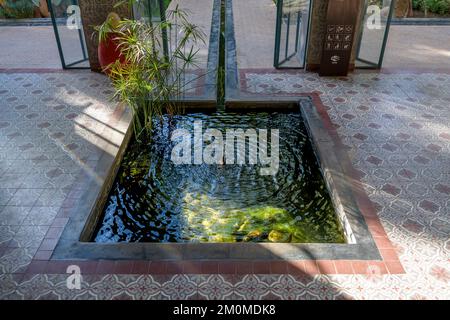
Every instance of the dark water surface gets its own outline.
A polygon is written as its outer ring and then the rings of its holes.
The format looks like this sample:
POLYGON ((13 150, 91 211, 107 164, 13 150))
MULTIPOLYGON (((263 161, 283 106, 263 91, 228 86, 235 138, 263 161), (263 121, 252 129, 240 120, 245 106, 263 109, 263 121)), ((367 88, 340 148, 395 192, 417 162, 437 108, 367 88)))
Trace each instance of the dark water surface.
POLYGON ((340 243, 345 242, 341 227, 337 219, 309 140, 300 113, 228 113, 219 112, 207 115, 199 113, 180 116, 165 117, 155 123, 153 133, 141 142, 131 141, 112 188, 93 241, 98 242, 238 242, 242 241, 265 242, 297 242, 301 243, 320 242, 340 243), (261 165, 239 164, 189 164, 175 165, 171 160, 172 147, 178 142, 170 139, 175 128, 185 128, 192 133, 194 121, 203 120, 203 130, 210 128, 218 129, 225 135, 226 129, 279 129, 280 160, 279 169, 276 175, 260 175, 261 165))

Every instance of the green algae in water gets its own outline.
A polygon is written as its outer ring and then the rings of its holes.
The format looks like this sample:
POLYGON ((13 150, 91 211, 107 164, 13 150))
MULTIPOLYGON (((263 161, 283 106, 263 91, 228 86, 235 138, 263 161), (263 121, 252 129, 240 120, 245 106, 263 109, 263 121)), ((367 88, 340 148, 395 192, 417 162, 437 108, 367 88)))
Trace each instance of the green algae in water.
POLYGON ((208 115, 198 113, 179 116, 165 117, 161 120, 155 121, 153 133, 139 142, 131 141, 105 205, 103 216, 93 240, 97 242, 248 242, 345 243, 343 232, 336 216, 300 115, 296 113, 248 113, 242 114, 218 112, 208 115), (276 175, 264 176, 259 174, 260 165, 175 165, 170 159, 173 144, 169 138, 176 128, 184 128, 192 132, 193 122, 202 119, 204 128, 215 128, 225 133, 225 129, 280 129, 280 166, 276 175))

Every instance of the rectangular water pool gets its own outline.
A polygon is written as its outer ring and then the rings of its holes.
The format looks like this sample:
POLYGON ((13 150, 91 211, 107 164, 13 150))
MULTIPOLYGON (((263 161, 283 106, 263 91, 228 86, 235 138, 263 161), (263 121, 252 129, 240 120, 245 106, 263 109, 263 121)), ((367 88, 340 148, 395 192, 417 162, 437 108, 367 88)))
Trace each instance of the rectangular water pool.
POLYGON ((99 243, 134 242, 225 242, 346 243, 345 237, 328 192, 323 176, 300 113, 280 112, 276 113, 256 112, 239 113, 225 112, 216 112, 210 114, 198 113, 170 116, 166 115, 154 121, 152 133, 141 134, 138 140, 132 137, 126 149, 92 234, 91 241, 99 243))

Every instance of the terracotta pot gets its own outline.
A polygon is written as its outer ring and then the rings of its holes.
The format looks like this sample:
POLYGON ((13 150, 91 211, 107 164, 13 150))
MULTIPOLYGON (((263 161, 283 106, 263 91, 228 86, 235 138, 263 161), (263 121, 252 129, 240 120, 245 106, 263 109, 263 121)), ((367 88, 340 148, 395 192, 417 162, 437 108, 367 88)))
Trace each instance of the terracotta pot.
POLYGON ((125 63, 125 57, 121 54, 118 41, 115 40, 116 34, 110 33, 104 41, 99 42, 98 49, 98 57, 100 65, 105 73, 108 74, 109 72, 108 66, 118 60, 122 63, 125 63))
POLYGON ((50 15, 50 13, 48 9, 47 2, 46 0, 40 0, 40 4, 39 9, 42 17, 44 17, 48 18, 50 15))

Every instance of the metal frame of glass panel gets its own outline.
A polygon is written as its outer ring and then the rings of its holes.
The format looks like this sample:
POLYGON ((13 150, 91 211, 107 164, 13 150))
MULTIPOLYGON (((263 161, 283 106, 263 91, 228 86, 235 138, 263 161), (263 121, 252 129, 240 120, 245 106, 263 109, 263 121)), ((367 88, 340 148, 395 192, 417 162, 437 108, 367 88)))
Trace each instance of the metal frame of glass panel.
POLYGON ((274 67, 278 69, 301 69, 305 67, 306 53, 309 35, 309 32, 311 17, 312 0, 309 1, 308 17, 307 18, 306 44, 304 50, 303 57, 305 57, 300 66, 295 67, 291 66, 284 66, 281 65, 289 60, 298 53, 298 49, 300 29, 304 26, 301 23, 301 11, 297 12, 296 16, 297 20, 296 24, 295 41, 295 48, 294 52, 289 54, 289 39, 290 23, 292 18, 296 18, 291 16, 291 13, 289 13, 286 19, 287 30, 286 31, 285 50, 284 58, 280 61, 281 34, 282 30, 283 18, 283 8, 284 0, 277 0, 276 3, 277 8, 276 21, 275 43, 274 54, 274 67))
MULTIPOLYGON (((76 66, 83 62, 88 61, 88 55, 85 44, 82 29, 78 29, 78 35, 83 58, 75 62, 67 63, 65 58, 57 23, 57 18, 53 7, 52 0, 47 0, 47 4, 48 6, 55 35, 58 50, 61 62, 63 69, 89 69, 89 66, 76 66)), ((166 22, 166 9, 164 0, 147 0, 147 9, 144 15, 148 15, 149 22, 166 22), (152 6, 158 6, 159 20, 153 20, 153 14, 152 6)), ((168 43, 168 37, 167 32, 164 28, 162 36, 164 55, 168 56, 169 52, 168 43)), ((71 0, 71 5, 78 5, 78 0, 71 0)), ((134 13, 140 16, 143 12, 135 12, 139 8, 135 8, 134 13)))
MULTIPOLYGON (((83 59, 67 64, 65 60, 61 42, 56 19, 53 7, 52 0, 47 0, 47 5, 50 12, 51 18, 57 44, 58 51, 63 69, 87 69, 91 68, 87 66, 85 67, 75 66, 81 63, 88 60, 88 57, 86 47, 84 40, 83 34, 81 29, 78 29, 78 34, 81 48, 83 56, 83 59)), ((78 0, 71 0, 72 5, 78 5, 78 0)))
MULTIPOLYGON (((391 0, 388 17, 385 29, 381 48, 378 63, 367 61, 368 60, 358 58, 359 56, 362 41, 361 40, 363 35, 364 29, 364 24, 362 23, 360 28, 358 40, 358 47, 356 53, 356 59, 362 62, 367 65, 361 66, 356 66, 355 62, 355 68, 360 69, 381 69, 382 65, 388 37, 390 26, 393 14, 395 10, 395 6, 396 0, 391 0)), ((367 11, 369 5, 369 1, 365 0, 364 6, 364 10, 362 12, 360 21, 364 22, 364 17, 367 11)))

